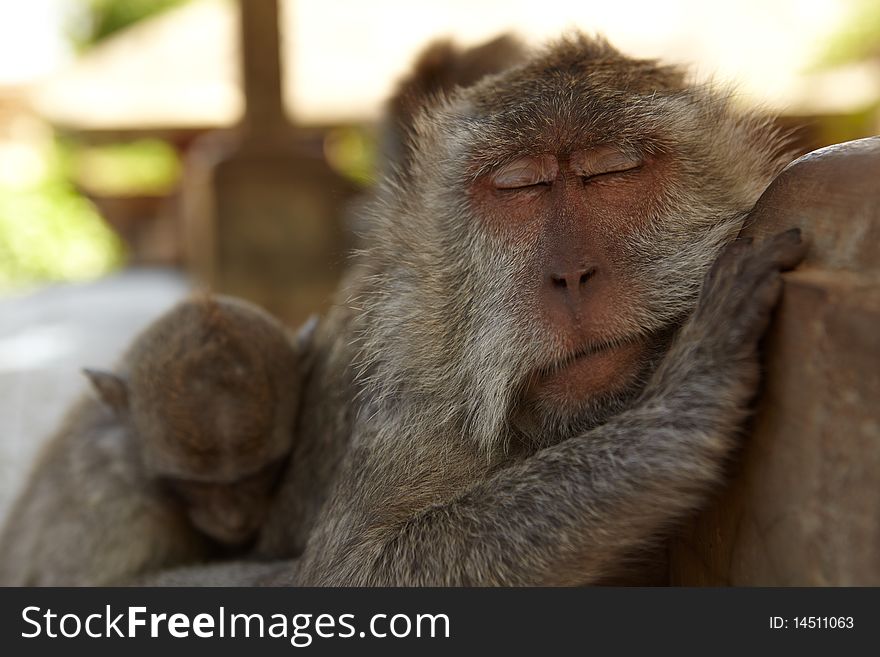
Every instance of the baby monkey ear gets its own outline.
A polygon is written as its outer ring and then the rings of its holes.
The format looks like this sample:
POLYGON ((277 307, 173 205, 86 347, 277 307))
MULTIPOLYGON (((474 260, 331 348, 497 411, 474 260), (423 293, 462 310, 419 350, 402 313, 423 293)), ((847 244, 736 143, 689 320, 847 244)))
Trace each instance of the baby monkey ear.
POLYGON ((110 372, 85 368, 82 371, 91 383, 103 402, 118 414, 127 410, 128 406, 128 391, 126 382, 123 378, 110 372))

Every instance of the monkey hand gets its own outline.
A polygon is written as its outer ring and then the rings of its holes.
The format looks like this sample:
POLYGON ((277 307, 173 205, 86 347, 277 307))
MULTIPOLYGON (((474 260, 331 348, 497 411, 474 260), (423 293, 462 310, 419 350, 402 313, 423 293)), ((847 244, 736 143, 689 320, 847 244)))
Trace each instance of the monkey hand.
POLYGON ((805 255, 808 244, 802 239, 800 229, 795 228, 778 234, 757 245, 749 238, 737 239, 725 247, 706 276, 692 325, 699 335, 691 336, 710 348, 720 349, 723 357, 748 358, 755 354, 758 341, 767 329, 771 314, 780 297, 782 289, 781 273, 798 265, 805 255))
POLYGON ((643 398, 664 398, 668 404, 674 399, 691 404, 708 393, 737 416, 744 413, 757 388, 760 371, 758 353, 758 343, 768 326, 771 315, 780 297, 782 289, 781 273, 796 266, 804 257, 807 247, 798 228, 778 234, 757 245, 750 239, 737 239, 724 248, 707 274, 694 313, 682 329, 643 394, 643 398))

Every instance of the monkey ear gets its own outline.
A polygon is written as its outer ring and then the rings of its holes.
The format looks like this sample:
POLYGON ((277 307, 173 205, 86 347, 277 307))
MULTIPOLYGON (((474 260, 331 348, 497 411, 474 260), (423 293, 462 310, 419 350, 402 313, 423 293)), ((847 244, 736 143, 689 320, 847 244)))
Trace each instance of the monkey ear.
POLYGON ((126 382, 123 378, 113 373, 99 370, 84 368, 82 371, 91 383, 104 403, 108 405, 111 409, 118 413, 126 410, 128 406, 128 391, 126 382))

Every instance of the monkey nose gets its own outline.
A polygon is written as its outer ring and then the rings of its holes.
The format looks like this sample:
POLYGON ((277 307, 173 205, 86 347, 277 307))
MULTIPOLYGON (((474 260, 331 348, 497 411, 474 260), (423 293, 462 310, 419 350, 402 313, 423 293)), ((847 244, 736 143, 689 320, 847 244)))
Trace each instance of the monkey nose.
POLYGON ((552 287, 568 295, 578 298, 590 279, 594 277, 596 273, 596 267, 585 267, 576 270, 567 272, 551 273, 550 278, 552 287))

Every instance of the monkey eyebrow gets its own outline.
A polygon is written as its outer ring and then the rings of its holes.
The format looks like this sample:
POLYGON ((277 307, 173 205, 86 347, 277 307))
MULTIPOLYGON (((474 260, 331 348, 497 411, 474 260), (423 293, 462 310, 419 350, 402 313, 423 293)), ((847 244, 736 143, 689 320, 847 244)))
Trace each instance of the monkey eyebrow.
POLYGON ((573 171, 578 175, 586 177, 632 170, 642 165, 644 161, 642 157, 626 153, 611 146, 601 146, 594 148, 581 150, 573 152, 570 157, 570 163, 573 171))
POLYGON ((552 182, 557 176, 559 167, 555 156, 551 154, 544 154, 532 156, 522 156, 504 165, 492 175, 492 183, 498 189, 514 189, 552 182))

